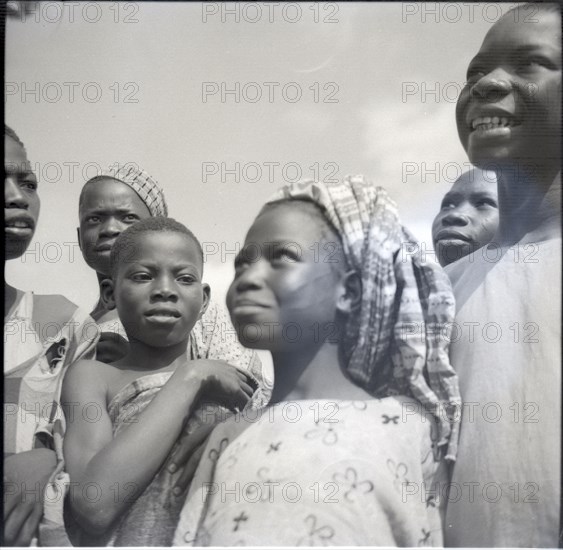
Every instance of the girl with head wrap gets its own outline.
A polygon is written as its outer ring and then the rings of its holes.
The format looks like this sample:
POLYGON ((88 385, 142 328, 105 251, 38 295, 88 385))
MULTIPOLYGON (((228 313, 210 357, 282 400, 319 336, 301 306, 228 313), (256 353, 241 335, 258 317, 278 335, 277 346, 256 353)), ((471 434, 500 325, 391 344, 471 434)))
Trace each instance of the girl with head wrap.
POLYGON ((258 415, 236 417, 216 428, 205 448, 176 532, 177 545, 281 545, 285 546, 348 545, 411 546, 442 545, 441 512, 447 483, 445 461, 456 458, 457 426, 452 415, 460 405, 457 378, 448 360, 447 345, 454 313, 454 301, 447 278, 439 266, 425 264, 415 251, 414 239, 399 223, 395 206, 384 190, 359 177, 350 177, 337 184, 306 182, 284 187, 264 207, 250 229, 236 264, 236 273, 226 301, 239 336, 244 345, 271 350, 275 367, 274 405, 258 415))

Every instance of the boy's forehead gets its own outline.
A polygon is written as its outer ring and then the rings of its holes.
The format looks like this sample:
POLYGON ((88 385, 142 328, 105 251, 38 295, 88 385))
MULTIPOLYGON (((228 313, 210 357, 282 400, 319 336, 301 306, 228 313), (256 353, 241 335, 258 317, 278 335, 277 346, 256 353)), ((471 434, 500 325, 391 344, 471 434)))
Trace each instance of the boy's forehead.
POLYGON ((540 10, 534 13, 523 9, 518 9, 505 14, 489 31, 484 40, 480 51, 486 51, 494 48, 511 49, 527 47, 546 47, 561 50, 561 18, 558 12, 540 10))
POLYGON ((170 249, 174 247, 174 259, 179 260, 188 260, 192 261, 197 258, 198 265, 202 263, 197 243, 187 234, 175 231, 149 231, 140 232, 130 236, 129 241, 140 253, 138 260, 149 259, 157 255, 167 255, 170 249))

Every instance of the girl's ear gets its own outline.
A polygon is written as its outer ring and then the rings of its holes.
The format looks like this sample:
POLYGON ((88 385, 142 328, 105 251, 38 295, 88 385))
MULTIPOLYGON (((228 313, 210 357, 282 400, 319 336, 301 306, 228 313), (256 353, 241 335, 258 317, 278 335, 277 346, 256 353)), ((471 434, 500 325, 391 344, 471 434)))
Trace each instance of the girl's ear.
POLYGON ((208 307, 210 302, 210 287, 207 283, 203 283, 202 285, 203 297, 203 301, 202 305, 198 319, 201 319, 208 307))
POLYGON ((361 301, 362 291, 362 282, 359 273, 355 271, 347 271, 342 277, 339 283, 339 293, 336 306, 338 311, 342 313, 349 314, 359 309, 361 301))
POLYGON ((113 279, 107 278, 100 281, 100 294, 101 300, 107 310, 113 310, 116 306, 114 292, 114 284, 113 279))

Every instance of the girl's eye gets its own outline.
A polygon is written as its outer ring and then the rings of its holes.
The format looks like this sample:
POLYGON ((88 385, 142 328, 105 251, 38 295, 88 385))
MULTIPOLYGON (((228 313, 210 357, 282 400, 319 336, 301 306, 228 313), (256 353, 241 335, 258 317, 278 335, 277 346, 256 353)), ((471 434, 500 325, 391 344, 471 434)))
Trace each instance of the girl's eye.
POLYGON ((96 216, 91 216, 87 218, 87 221, 90 223, 98 223, 100 221, 100 217, 96 216))
POLYGON ((447 209, 455 208, 456 206, 456 204, 450 201, 448 201, 442 203, 441 208, 442 210, 447 209))
POLYGON ((271 258, 272 258, 272 261, 278 261, 286 263, 294 263, 298 261, 299 257, 296 251, 290 248, 277 248, 273 250, 271 258))

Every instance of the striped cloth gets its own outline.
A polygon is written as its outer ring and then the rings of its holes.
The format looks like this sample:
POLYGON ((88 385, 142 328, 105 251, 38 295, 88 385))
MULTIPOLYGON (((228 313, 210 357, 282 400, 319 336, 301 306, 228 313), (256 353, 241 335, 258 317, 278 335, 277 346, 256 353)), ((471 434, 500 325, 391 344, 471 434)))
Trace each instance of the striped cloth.
POLYGON ((357 384, 377 397, 404 395, 414 397, 438 420, 440 431, 438 446, 448 445, 446 458, 454 460, 456 456, 461 402, 457 376, 449 361, 448 352, 455 311, 455 302, 448 276, 438 265, 425 263, 416 240, 400 223, 396 206, 382 187, 377 187, 362 176, 348 176, 342 182, 332 183, 305 181, 283 187, 268 202, 299 199, 316 203, 340 235, 348 267, 361 274, 362 294, 360 309, 357 313, 348 316, 342 345, 349 375, 357 384))
POLYGON ((91 179, 87 183, 98 180, 102 178, 111 178, 126 184, 136 192, 147 207, 152 217, 168 215, 168 210, 163 191, 157 182, 144 170, 130 166, 120 166, 116 167, 110 166, 108 170, 91 179))

